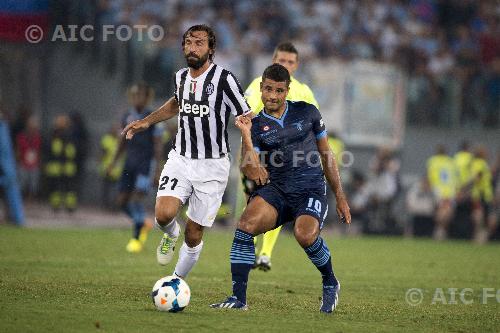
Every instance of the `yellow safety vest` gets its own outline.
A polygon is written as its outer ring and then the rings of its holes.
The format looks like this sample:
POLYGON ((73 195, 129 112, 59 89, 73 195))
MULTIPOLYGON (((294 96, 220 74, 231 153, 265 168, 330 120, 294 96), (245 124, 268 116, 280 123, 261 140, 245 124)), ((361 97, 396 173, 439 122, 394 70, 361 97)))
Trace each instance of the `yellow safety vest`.
POLYGON ((481 158, 473 158, 471 165, 471 171, 473 182, 474 180, 472 191, 472 198, 475 200, 483 200, 487 203, 491 203, 494 197, 493 192, 492 176, 491 171, 488 165, 487 161, 481 158))
MULTIPOLYGON (((101 161, 101 176, 105 176, 106 171, 111 164, 118 150, 119 146, 119 141, 117 137, 111 134, 105 134, 101 139, 101 147, 105 152, 105 153, 101 161)), ((125 154, 120 159, 115 165, 115 167, 111 170, 110 177, 112 180, 116 180, 120 177, 122 172, 125 159, 125 154)))
POLYGON ((341 161, 342 153, 344 150, 344 143, 338 138, 328 137, 328 143, 330 147, 335 155, 337 163, 340 163, 341 161))
POLYGON ((454 161, 457 169, 458 175, 458 181, 459 189, 466 185, 472 180, 471 175, 471 166, 473 155, 469 152, 465 151, 461 151, 456 153, 454 157, 454 161))
POLYGON ((45 171, 48 177, 59 177, 63 176, 72 177, 76 175, 77 167, 75 162, 76 154, 76 146, 71 142, 65 142, 62 138, 56 137, 52 139, 51 144, 50 157, 48 162, 45 167, 45 171))
POLYGON ((441 199, 455 199, 457 188, 457 176, 455 164, 452 158, 446 155, 433 155, 427 162, 427 173, 429 182, 436 195, 441 199))

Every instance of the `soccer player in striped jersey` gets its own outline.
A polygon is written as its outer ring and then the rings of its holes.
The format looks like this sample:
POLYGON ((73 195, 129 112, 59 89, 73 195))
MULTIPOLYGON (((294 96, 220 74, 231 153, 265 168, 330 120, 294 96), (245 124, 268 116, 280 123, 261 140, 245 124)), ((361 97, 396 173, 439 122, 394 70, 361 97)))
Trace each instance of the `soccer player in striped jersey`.
POLYGON ((174 147, 171 151, 160 177, 155 209, 156 225, 164 234, 157 250, 157 262, 162 265, 168 264, 172 259, 176 242, 180 232, 176 217, 182 205, 189 202, 184 242, 180 249, 179 258, 175 267, 174 274, 181 277, 186 277, 198 259, 203 245, 202 237, 205 227, 211 227, 221 203, 228 179, 230 166, 227 127, 231 113, 236 117, 251 113, 240 86, 233 74, 213 62, 216 40, 213 30, 205 25, 197 25, 188 29, 183 36, 182 45, 188 67, 176 72, 174 97, 170 98, 165 104, 146 118, 129 124, 123 131, 130 140, 135 134, 148 128, 158 122, 166 120, 178 115, 178 130, 174 147))
MULTIPOLYGON (((311 89, 305 84, 292 77, 298 68, 299 62, 299 55, 297 50, 293 44, 289 42, 283 42, 276 47, 272 59, 273 63, 277 63, 283 65, 288 71, 291 77, 288 94, 286 97, 287 100, 296 101, 303 101, 313 105, 319 109, 319 106, 311 89)), ((271 270, 271 260, 272 252, 280 232, 281 226, 262 235, 262 242, 259 254, 256 258, 255 266, 264 271, 271 270)), ((252 81, 245 92, 245 96, 253 112, 257 115, 264 107, 261 97, 260 86, 263 77, 259 76, 252 81)), ((242 174, 243 190, 248 197, 256 185, 242 174)))
POLYGON ((235 121, 242 134, 242 171, 260 186, 252 194, 248 204, 238 223, 230 253, 233 293, 227 300, 210 305, 214 308, 228 308, 247 309, 246 295, 248 276, 255 259, 254 237, 288 222, 294 222, 294 230, 295 238, 322 275, 323 293, 320 311, 324 313, 332 313, 337 306, 340 285, 333 272, 331 255, 326 243, 319 235, 328 211, 325 176, 336 197, 337 213, 342 221, 351 222, 349 207, 341 186, 340 178, 335 158, 328 144, 326 130, 319 110, 313 105, 303 102, 285 101, 289 88, 290 76, 286 68, 278 64, 273 64, 264 71, 261 86, 262 100, 265 106, 264 110, 250 121, 250 117, 240 117, 235 121), (264 157, 264 165, 259 161, 264 157))

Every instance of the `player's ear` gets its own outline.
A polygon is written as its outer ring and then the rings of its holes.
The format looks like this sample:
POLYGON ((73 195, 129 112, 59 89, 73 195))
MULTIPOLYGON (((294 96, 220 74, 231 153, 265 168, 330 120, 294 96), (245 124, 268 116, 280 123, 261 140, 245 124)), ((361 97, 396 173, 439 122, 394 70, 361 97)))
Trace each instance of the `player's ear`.
POLYGON ((263 83, 261 80, 260 85, 260 91, 262 92, 263 87, 263 83))

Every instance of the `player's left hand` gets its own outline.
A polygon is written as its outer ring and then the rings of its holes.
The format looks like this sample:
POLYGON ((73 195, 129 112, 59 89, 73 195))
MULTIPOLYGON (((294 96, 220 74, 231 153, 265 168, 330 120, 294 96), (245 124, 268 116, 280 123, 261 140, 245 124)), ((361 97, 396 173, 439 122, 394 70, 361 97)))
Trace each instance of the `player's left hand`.
POLYGON ((336 210, 341 222, 344 223, 350 224, 351 222, 351 218, 350 209, 346 198, 343 195, 336 198, 337 204, 336 210))
POLYGON ((144 119, 140 119, 142 120, 137 120, 130 123, 125 127, 121 133, 121 135, 125 135, 125 136, 127 140, 131 140, 135 134, 146 130, 150 127, 150 124, 144 119))

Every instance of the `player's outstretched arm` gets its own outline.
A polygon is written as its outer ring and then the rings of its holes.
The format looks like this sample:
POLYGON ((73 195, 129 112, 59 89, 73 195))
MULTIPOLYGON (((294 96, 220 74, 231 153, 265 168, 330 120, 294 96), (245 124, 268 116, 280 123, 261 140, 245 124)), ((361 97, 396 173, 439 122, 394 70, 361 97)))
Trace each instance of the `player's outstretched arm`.
POLYGON ((167 120, 173 117, 179 113, 179 108, 176 98, 172 97, 165 103, 155 111, 145 118, 143 119, 134 121, 128 124, 122 131, 122 135, 126 135, 126 139, 132 139, 135 134, 147 130, 150 126, 159 122, 167 120))
POLYGON ((350 209, 346 198, 342 188, 339 172, 336 160, 334 154, 331 149, 328 143, 326 135, 320 139, 317 140, 317 146, 319 151, 321 155, 321 159, 324 173, 326 178, 336 197, 337 206, 336 210, 338 215, 342 222, 350 224, 351 220, 350 209))
POLYGON ((251 115, 247 116, 241 116, 237 117, 235 121, 235 125, 240 129, 242 136, 242 148, 241 171, 251 180, 255 181, 259 185, 263 185, 267 183, 268 179, 268 174, 266 170, 260 163, 259 155, 254 148, 251 137, 251 128, 252 124, 251 119, 251 115))

